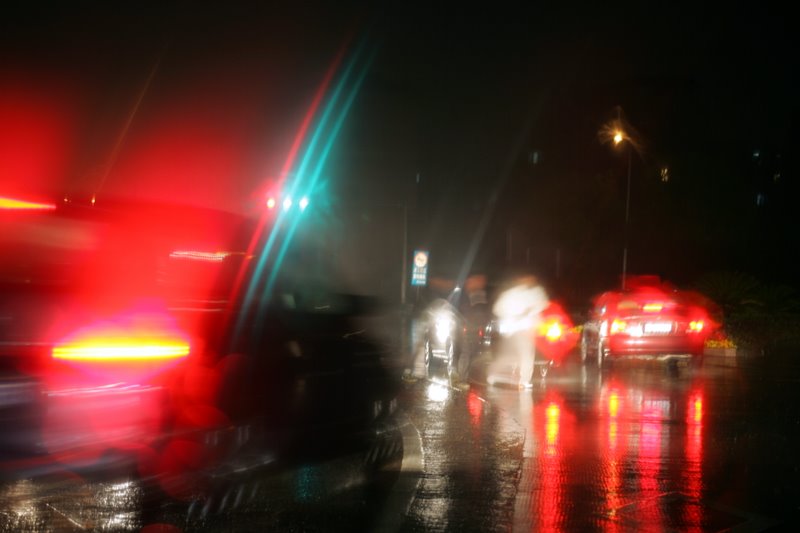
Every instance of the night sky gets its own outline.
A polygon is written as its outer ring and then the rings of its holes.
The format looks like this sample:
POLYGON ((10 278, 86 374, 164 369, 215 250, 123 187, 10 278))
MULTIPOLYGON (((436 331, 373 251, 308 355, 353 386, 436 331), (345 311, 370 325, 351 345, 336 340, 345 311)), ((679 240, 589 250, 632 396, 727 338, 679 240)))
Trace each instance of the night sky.
POLYGON ((790 16, 754 4, 743 10, 679 6, 673 3, 626 6, 496 8, 477 10, 409 6, 368 10, 342 4, 323 8, 180 2, 98 7, 87 4, 7 8, 0 24, 0 113, 0 187, 83 195, 101 188, 101 193, 170 198, 252 214, 269 183, 278 180, 288 152, 313 97, 339 50, 345 52, 332 88, 352 59, 363 81, 324 166, 319 202, 331 229, 353 236, 344 245, 355 256, 373 256, 355 275, 376 292, 390 294, 395 284, 378 280, 399 277, 403 206, 409 213, 409 247, 430 247, 434 273, 451 277, 461 271, 471 243, 479 242, 472 269, 499 274, 513 266, 535 270, 558 292, 584 295, 617 283, 621 259, 627 156, 598 136, 603 125, 621 115, 634 132, 638 149, 632 157, 630 271, 653 273, 687 284, 713 270, 742 270, 776 281, 794 283, 790 258, 799 254, 793 203, 797 197, 798 67, 790 16), (139 95, 143 97, 119 147, 120 133, 139 95))

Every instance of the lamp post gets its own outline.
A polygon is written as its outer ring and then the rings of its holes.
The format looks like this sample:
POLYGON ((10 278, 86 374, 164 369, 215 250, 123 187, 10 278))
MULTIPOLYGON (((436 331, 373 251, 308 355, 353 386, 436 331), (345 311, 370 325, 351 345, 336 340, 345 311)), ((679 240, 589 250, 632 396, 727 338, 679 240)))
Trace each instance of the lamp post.
MULTIPOLYGON (((630 203, 631 181, 631 165, 632 165, 630 140, 627 141, 627 176, 626 193, 625 216, 624 240, 622 266, 622 289, 625 290, 626 286, 629 237, 630 203)), ((613 138, 613 143, 617 146, 627 139, 625 133, 621 130, 615 130, 613 138)))

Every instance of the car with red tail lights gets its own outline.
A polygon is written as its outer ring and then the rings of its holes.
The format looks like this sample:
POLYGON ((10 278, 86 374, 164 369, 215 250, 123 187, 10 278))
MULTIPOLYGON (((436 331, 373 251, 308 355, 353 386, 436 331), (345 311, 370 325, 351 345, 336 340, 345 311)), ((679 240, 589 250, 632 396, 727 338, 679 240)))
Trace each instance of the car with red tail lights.
POLYGON ((684 359, 698 363, 702 361, 704 343, 714 326, 705 301, 702 297, 691 292, 679 290, 650 276, 641 279, 631 278, 625 290, 605 292, 596 298, 588 320, 584 325, 580 342, 581 361, 596 363, 599 368, 611 361, 621 358, 633 358, 684 359))
MULTIPOLYGON (((303 270, 304 258, 301 244, 281 255, 282 269, 272 260, 258 261, 252 246, 258 221, 225 212, 178 205, 125 201, 42 203, 16 200, 0 205, 0 301, 0 477, 34 477, 55 471, 130 472, 158 482, 161 491, 180 499, 203 490, 203 481, 219 477, 219 473, 300 462, 379 446, 374 439, 393 437, 390 421, 395 409, 396 382, 382 365, 380 350, 354 322, 371 309, 369 301, 312 281, 303 270)), ((375 450, 369 457, 385 458, 375 450)))

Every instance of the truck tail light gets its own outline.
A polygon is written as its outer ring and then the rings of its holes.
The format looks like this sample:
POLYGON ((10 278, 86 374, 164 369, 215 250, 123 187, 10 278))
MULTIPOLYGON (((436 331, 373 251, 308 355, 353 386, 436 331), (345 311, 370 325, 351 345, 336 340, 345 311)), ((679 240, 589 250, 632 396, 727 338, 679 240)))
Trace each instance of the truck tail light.
POLYGON ((52 358, 59 360, 105 363, 124 362, 153 362, 174 360, 188 357, 190 348, 187 336, 180 332, 166 313, 139 313, 133 312, 111 320, 99 322, 78 330, 55 345, 52 350, 52 358))
POLYGON ((42 202, 26 200, 8 197, 0 196, 0 210, 27 211, 52 211, 56 209, 55 204, 48 202, 42 202))
POLYGON ((165 360, 186 357, 189 353, 189 344, 176 339, 156 338, 146 339, 131 337, 118 337, 114 338, 104 337, 91 338, 91 337, 53 347, 53 358, 64 360, 91 361, 110 361, 165 360))

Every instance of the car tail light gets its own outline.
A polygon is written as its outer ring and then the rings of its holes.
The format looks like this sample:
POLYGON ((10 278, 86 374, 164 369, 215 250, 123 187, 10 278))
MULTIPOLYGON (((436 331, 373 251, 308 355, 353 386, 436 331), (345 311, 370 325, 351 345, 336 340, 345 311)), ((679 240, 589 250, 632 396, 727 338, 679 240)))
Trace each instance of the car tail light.
POLYGON ((0 210, 24 210, 28 211, 32 210, 37 211, 51 211, 56 209, 56 206, 52 203, 37 202, 0 196, 0 210))
POLYGON ((179 340, 160 338, 145 339, 132 337, 100 337, 94 338, 90 337, 74 342, 70 342, 53 348, 53 358, 64 360, 91 361, 109 361, 166 360, 186 357, 189 353, 189 344, 179 340))
POLYGON ((609 334, 612 335, 624 333, 628 324, 624 320, 614 319, 610 325, 610 329, 609 334))
POLYGON ((694 320, 689 323, 689 332, 692 333, 701 333, 703 330, 705 325, 703 320, 694 320))
POLYGON ((52 354, 53 359, 69 361, 106 362, 169 361, 189 356, 190 348, 187 336, 180 332, 166 313, 138 313, 134 312, 118 317, 114 320, 99 322, 83 328, 68 336, 53 347, 52 354))
POLYGON ((543 320, 536 330, 535 340, 537 348, 545 358, 557 363, 561 361, 574 346, 577 341, 577 334, 573 328, 570 318, 560 305, 555 302, 551 302, 547 309, 542 313, 543 320))
POLYGON ((550 342, 554 342, 558 341, 561 337, 563 333, 564 329, 562 325, 557 321, 552 321, 543 325, 544 333, 545 338, 550 342))
POLYGON ((644 304, 642 308, 644 312, 651 313, 655 313, 660 312, 663 308, 663 303, 652 302, 644 304))

